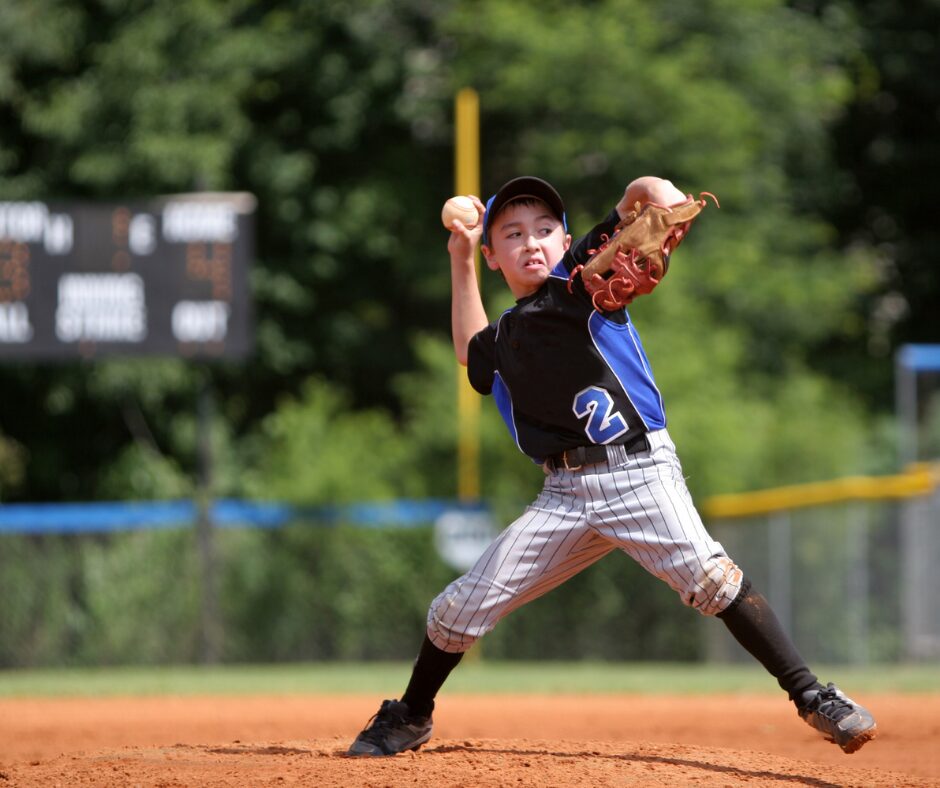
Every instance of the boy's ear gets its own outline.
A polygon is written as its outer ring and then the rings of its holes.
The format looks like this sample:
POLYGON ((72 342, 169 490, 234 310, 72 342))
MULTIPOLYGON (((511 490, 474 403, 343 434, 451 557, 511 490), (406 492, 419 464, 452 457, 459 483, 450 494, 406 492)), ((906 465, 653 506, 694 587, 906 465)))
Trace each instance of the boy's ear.
POLYGON ((493 251, 486 245, 481 245, 481 252, 483 255, 489 268, 494 271, 499 270, 499 265, 493 258, 493 251))
POLYGON ((566 234, 564 244, 564 250, 567 251, 570 247, 572 241, 572 237, 570 234, 566 234))

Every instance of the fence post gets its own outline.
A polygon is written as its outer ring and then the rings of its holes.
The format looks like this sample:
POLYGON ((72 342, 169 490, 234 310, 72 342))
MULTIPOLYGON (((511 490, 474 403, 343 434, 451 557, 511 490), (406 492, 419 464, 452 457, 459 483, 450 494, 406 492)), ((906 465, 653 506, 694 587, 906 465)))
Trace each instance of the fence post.
POLYGON ((901 619, 903 638, 903 657, 913 660, 927 660, 940 657, 940 615, 936 601, 940 588, 940 579, 936 570, 936 560, 940 555, 940 531, 935 516, 940 506, 940 494, 936 489, 932 495, 908 499, 902 502, 900 508, 901 539, 899 568, 901 588, 901 619))
POLYGON ((196 532, 200 574, 200 654, 203 664, 218 663, 221 652, 222 635, 218 609, 217 584, 217 567, 214 528, 212 517, 213 459, 211 434, 214 406, 209 371, 204 371, 201 380, 197 406, 198 420, 197 451, 198 455, 197 512, 196 532))
POLYGON ((769 529, 768 540, 768 593, 774 609, 784 629, 788 634, 793 635, 792 592, 792 538, 791 515, 790 510, 781 510, 768 516, 767 525, 769 529))
POLYGON ((870 587, 869 553, 868 544, 870 503, 866 504, 856 502, 849 507, 848 514, 846 543, 847 565, 847 610, 850 648, 847 662, 866 664, 870 663, 869 601, 870 587))

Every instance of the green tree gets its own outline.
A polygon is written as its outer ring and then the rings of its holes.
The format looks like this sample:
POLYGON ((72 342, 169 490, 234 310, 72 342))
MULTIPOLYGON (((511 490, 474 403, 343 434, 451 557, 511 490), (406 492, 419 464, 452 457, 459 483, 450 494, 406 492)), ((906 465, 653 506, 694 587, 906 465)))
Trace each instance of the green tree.
POLYGON ((259 254, 252 283, 257 315, 258 352, 249 364, 217 365, 207 370, 173 361, 0 368, 5 403, 3 425, 11 439, 29 447, 30 461, 21 496, 47 500, 113 495, 115 474, 99 472, 135 444, 158 450, 178 472, 192 475, 195 464, 191 413, 205 374, 218 394, 220 416, 239 437, 314 371, 348 387, 356 404, 395 405, 386 383, 392 374, 413 364, 408 335, 417 326, 442 325, 447 318, 439 280, 423 287, 411 275, 427 266, 428 246, 402 238, 423 238, 427 224, 420 206, 438 202, 450 155, 443 146, 422 146, 422 129, 442 105, 428 106, 422 81, 434 81, 435 64, 422 55, 435 17, 422 2, 296 3, 199 0, 189 4, 44 0, 40 3, 10 2, 0 12, 0 38, 11 43, 0 52, 0 197, 5 199, 120 198, 202 189, 248 190, 259 196, 259 254))
MULTIPOLYGON (((930 122, 910 128, 933 94, 923 75, 934 56, 914 28, 933 29, 927 3, 908 21, 884 4, 598 0, 592 3, 393 0, 298 2, 6 0, 0 14, 0 199, 112 199, 200 189, 245 190, 258 195, 258 256, 252 280, 259 350, 249 362, 200 366, 173 359, 0 366, 0 482, 4 501, 189 496, 196 467, 196 397, 207 384, 215 395, 216 493, 320 503, 453 492, 455 370, 449 343, 449 273, 438 211, 452 187, 451 100, 457 88, 472 84, 482 96, 483 191, 520 172, 540 173, 562 187, 576 234, 609 209, 631 177, 656 172, 695 194, 706 189, 719 196, 677 254, 663 287, 631 309, 650 355, 695 495, 811 479, 860 468, 870 434, 857 394, 873 381, 866 342, 881 335, 888 350, 900 333, 869 330, 895 294, 909 288, 921 339, 930 327, 930 231, 909 182, 893 192, 895 209, 870 216, 861 230, 830 207, 884 186, 898 160, 914 173, 930 152, 930 122), (882 262, 900 246, 881 216, 910 218, 896 276, 882 262), (853 100, 856 123, 834 139, 833 128, 853 100), (879 19, 904 35, 877 41, 879 19), (867 138, 868 114, 877 110, 879 136, 867 138), (851 8, 870 13, 861 36, 851 8), (862 161, 857 183, 846 173, 862 161)), ((334 536, 302 529, 225 539, 227 620, 240 622, 229 655, 294 655, 375 655, 338 626, 347 618, 365 626, 385 587, 418 628, 426 594, 400 590, 419 569, 428 544, 396 535, 394 551, 346 529, 334 536), (363 585, 374 575, 382 580, 361 594, 329 593, 350 578, 363 585), (372 572, 356 556, 383 562, 372 572)), ((156 626, 135 636, 133 613, 121 612, 122 629, 105 637, 100 626, 123 610, 108 589, 139 579, 128 595, 137 611, 147 606, 188 541, 163 535, 74 551, 66 542, 17 540, 3 555, 11 638, 29 647, 5 660, 187 658, 194 621, 190 586, 153 616, 156 626), (15 567, 53 566, 50 587, 16 583, 35 574, 15 567), (183 632, 177 653, 154 651, 172 626, 183 632), (140 578, 151 554, 160 565, 140 578)), ((542 472, 515 450, 492 403, 486 402, 482 423, 484 488, 505 523, 533 496, 542 472)), ((572 595, 602 594, 607 612, 619 621, 606 563, 572 595)), ((512 302, 498 278, 484 271, 484 295, 493 316, 512 302)), ((597 643, 598 634, 584 626, 577 640, 597 643)), ((398 649, 410 636, 386 631, 398 649)), ((438 587, 440 566, 422 579, 438 587)))
POLYGON ((3 500, 5 489, 14 489, 23 482, 25 470, 24 451, 22 446, 0 434, 0 500, 3 500))
MULTIPOLYGON (((430 6, 418 0, 374 0, 357 4, 198 0, 181 8, 169 2, 88 4, 45 0, 7 3, 0 18, 0 36, 13 43, 0 54, 0 186, 5 197, 114 197, 203 188, 250 190, 259 196, 259 255, 252 282, 258 317, 258 352, 249 364, 218 365, 204 371, 176 361, 1 369, 0 380, 11 404, 3 416, 6 435, 30 450, 22 496, 46 499, 115 495, 127 472, 100 470, 129 456, 155 459, 154 472, 170 495, 195 468, 193 405, 205 375, 212 381, 232 449, 231 490, 245 464, 240 441, 313 373, 344 387, 348 407, 378 406, 404 414, 391 380, 417 364, 418 335, 447 332, 449 282, 437 210, 451 187, 451 99, 457 87, 473 83, 482 94, 485 189, 520 171, 539 171, 563 187, 577 232, 610 206, 627 180, 642 172, 660 172, 691 191, 709 189, 723 200, 687 243, 661 297, 637 307, 649 343, 678 323, 694 323, 695 348, 656 354, 660 378, 683 380, 689 352, 717 360, 708 372, 726 394, 773 402, 781 388, 807 375, 810 349, 853 337, 854 304, 875 283, 869 255, 838 250, 832 229, 814 213, 815 198, 832 173, 827 134, 852 90, 847 65, 860 55, 856 29, 843 13, 813 14, 770 0, 741 7, 727 2, 700 4, 607 0, 591 5, 455 2, 430 6)), ((484 289, 494 308, 505 302, 500 283, 488 276, 484 289)), ((668 398, 678 413, 689 388, 668 398)))
POLYGON ((484 107, 485 179, 490 189, 520 171, 544 175, 563 189, 576 233, 608 210, 631 177, 651 173, 664 175, 691 192, 712 191, 720 197, 722 209, 709 208, 676 256, 669 276, 653 298, 640 300, 631 311, 641 330, 696 490, 704 492, 759 486, 844 472, 852 467, 865 434, 859 407, 847 386, 827 382, 806 363, 812 347, 851 334, 857 300, 878 282, 872 256, 863 246, 848 252, 835 246, 835 230, 820 218, 815 200, 835 169, 829 149, 829 129, 853 94, 848 65, 860 50, 852 18, 838 12, 816 17, 780 2, 692 4, 609 0, 591 5, 462 3, 443 22, 452 40, 454 80, 476 85, 484 107), (809 440, 799 463, 788 461, 809 440))
MULTIPOLYGON (((903 4, 877 0, 853 0, 850 4, 860 26, 861 49, 851 64, 853 99, 832 130, 831 143, 839 169, 819 198, 819 209, 838 227, 838 245, 845 247, 861 245, 876 249, 880 277, 879 286, 858 301, 853 312, 853 331, 849 336, 827 338, 813 355, 814 367, 851 382, 873 408, 889 414, 893 401, 893 352, 902 343, 932 343, 937 341, 936 316, 940 311, 940 281, 936 274, 936 262, 940 254, 940 234, 932 215, 940 190, 933 175, 939 151, 940 85, 928 76, 940 69, 937 31, 940 27, 940 6, 932 0, 916 0, 903 4)), ((843 4, 829 1, 809 4, 816 13, 824 15, 840 9, 843 4)))

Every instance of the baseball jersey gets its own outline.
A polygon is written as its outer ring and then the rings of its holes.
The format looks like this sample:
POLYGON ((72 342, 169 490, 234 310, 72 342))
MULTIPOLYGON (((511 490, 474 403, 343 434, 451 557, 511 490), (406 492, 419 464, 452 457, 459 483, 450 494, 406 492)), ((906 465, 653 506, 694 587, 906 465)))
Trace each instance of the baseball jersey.
POLYGON ((615 212, 574 243, 553 269, 540 290, 521 299, 494 322, 473 337, 468 348, 468 377, 473 388, 482 394, 491 394, 518 448, 538 463, 564 450, 592 444, 624 444, 644 433, 666 427, 662 400, 638 334, 625 308, 605 314, 596 310, 578 275, 573 280, 571 293, 568 286, 570 271, 590 258, 589 251, 603 244, 603 236, 612 234, 620 217, 615 212))

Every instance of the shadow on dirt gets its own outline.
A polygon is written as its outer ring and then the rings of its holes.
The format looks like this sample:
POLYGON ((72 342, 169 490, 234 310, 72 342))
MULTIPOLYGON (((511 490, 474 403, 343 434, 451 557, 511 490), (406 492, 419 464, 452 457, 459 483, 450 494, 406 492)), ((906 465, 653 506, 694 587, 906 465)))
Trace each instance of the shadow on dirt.
POLYGON ((206 752, 217 754, 242 755, 271 755, 275 756, 292 755, 315 755, 316 753, 311 750, 279 746, 245 746, 241 747, 235 746, 230 747, 205 747, 201 748, 206 752))
POLYGON ((562 760, 571 760, 585 758, 616 760, 686 767, 738 777, 742 779, 771 779, 783 783, 789 782, 799 785, 812 786, 816 788, 841 788, 841 784, 825 781, 809 775, 787 774, 775 771, 742 769, 738 767, 695 760, 663 756, 646 755, 641 753, 605 754, 596 751, 560 752, 545 750, 526 750, 504 749, 483 746, 451 745, 445 745, 438 747, 425 749, 424 753, 428 755, 452 753, 456 752, 497 754, 509 756, 552 757, 562 760))

